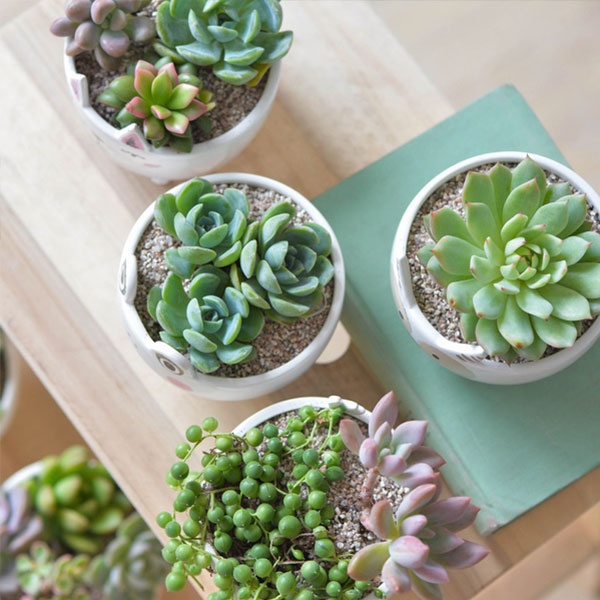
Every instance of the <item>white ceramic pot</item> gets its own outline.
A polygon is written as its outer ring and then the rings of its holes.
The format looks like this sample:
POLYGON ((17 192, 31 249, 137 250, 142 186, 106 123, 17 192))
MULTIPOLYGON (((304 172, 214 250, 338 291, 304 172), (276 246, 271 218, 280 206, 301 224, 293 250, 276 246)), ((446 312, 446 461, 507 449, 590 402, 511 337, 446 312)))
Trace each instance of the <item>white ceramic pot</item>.
POLYGON ((148 177, 154 182, 160 184, 187 179, 213 171, 239 154, 255 137, 265 121, 275 98, 279 83, 281 70, 281 62, 274 63, 269 70, 264 91, 258 103, 246 118, 230 130, 218 137, 195 145, 190 153, 180 153, 168 147, 155 148, 145 138, 139 126, 133 124, 119 130, 105 121, 90 105, 88 82, 86 76, 76 72, 74 59, 64 54, 64 67, 70 93, 78 112, 91 130, 96 140, 118 165, 130 171, 148 177))
POLYGON ((233 433, 242 437, 251 429, 260 425, 284 413, 295 410, 298 410, 304 406, 310 406, 321 409, 326 408, 335 408, 341 405, 348 415, 356 418, 365 423, 368 423, 371 415, 370 411, 353 401, 342 399, 338 396, 322 397, 309 396, 311 397, 300 397, 281 401, 266 407, 252 414, 233 429, 233 433))
POLYGON ((442 172, 425 185, 413 199, 403 215, 396 233, 391 255, 391 285, 395 302, 405 326, 411 335, 424 351, 450 370, 469 379, 494 384, 515 384, 535 381, 554 374, 570 365, 592 347, 600 335, 600 317, 596 319, 586 332, 578 338, 572 347, 563 349, 540 360, 510 365, 486 358, 486 352, 481 346, 450 341, 442 336, 430 323, 422 313, 416 302, 412 287, 410 270, 406 250, 408 237, 411 226, 420 208, 433 192, 456 175, 484 164, 501 162, 518 163, 528 155, 545 170, 554 173, 585 195, 596 210, 600 212, 600 196, 590 185, 577 174, 562 164, 545 157, 525 152, 508 151, 479 155, 456 164, 442 172))
MULTIPOLYGON (((322 329, 306 348, 286 364, 265 373, 241 378, 223 377, 202 373, 193 367, 187 357, 162 341, 153 341, 148 334, 134 306, 137 287, 137 262, 135 251, 138 241, 153 219, 154 202, 147 208, 134 225, 127 239, 122 253, 119 271, 119 301, 128 334, 144 360, 159 374, 181 388, 213 400, 243 400, 268 394, 290 383, 312 366, 328 344, 340 318, 345 290, 345 276, 343 259, 339 243, 327 221, 308 199, 288 186, 272 179, 256 175, 236 173, 223 173, 203 177, 215 185, 240 183, 271 189, 287 197, 308 213, 311 219, 328 229, 332 239, 332 251, 331 258, 334 269, 334 291, 329 313, 322 329)), ((170 193, 176 193, 185 183, 171 189, 170 193)))
POLYGON ((21 374, 21 358, 18 352, 6 334, 0 330, 0 336, 2 340, 1 348, 2 347, 4 367, 4 377, 3 386, 0 392, 0 437, 2 437, 10 422, 14 413, 18 397, 18 393, 21 374))

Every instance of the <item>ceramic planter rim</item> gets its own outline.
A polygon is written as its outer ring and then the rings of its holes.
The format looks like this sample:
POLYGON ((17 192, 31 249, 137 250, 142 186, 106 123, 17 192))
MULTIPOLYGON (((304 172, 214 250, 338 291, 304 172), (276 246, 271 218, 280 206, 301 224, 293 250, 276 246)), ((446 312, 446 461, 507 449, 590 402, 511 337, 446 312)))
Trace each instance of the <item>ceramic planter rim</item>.
POLYGON ((440 350, 446 357, 451 357, 455 361, 460 360, 461 366, 457 372, 467 377, 490 383, 507 384, 531 382, 557 372, 570 365, 590 348, 600 336, 600 317, 596 317, 590 326, 576 341, 574 345, 537 360, 510 365, 485 358, 488 354, 480 345, 451 341, 441 335, 422 313, 417 304, 413 293, 406 251, 409 233, 413 222, 421 207, 432 193, 455 176, 483 164, 508 163, 517 163, 529 156, 544 169, 553 173, 568 182, 577 190, 586 195, 588 202, 600 212, 600 195, 580 175, 560 162, 538 154, 522 151, 501 151, 476 155, 452 165, 435 176, 416 194, 401 218, 393 243, 391 257, 391 283, 394 299, 404 323, 411 335, 419 343, 425 339, 440 350), (461 373, 465 366, 471 374, 461 373))
MULTIPOLYGON (((267 79, 264 90, 258 102, 244 119, 229 130, 214 138, 202 142, 196 143, 190 153, 181 153, 169 147, 162 147, 156 148, 146 140, 138 124, 133 124, 121 129, 116 128, 102 118, 91 106, 89 96, 89 84, 86 76, 76 70, 74 57, 69 56, 64 52, 64 66, 67 82, 77 81, 81 91, 81 98, 77 98, 75 90, 71 89, 71 93, 77 100, 87 119, 106 136, 120 141, 133 133, 143 142, 144 146, 141 150, 156 156, 175 157, 184 156, 191 157, 200 152, 210 152, 228 144, 232 140, 252 128, 255 120, 259 118, 258 114, 270 107, 276 95, 281 75, 281 61, 273 62, 266 75, 267 79)), ((65 42, 65 49, 69 41, 69 37, 65 42)))
MULTIPOLYGON (((369 410, 356 402, 351 400, 343 399, 339 396, 332 395, 328 397, 315 396, 299 397, 281 401, 265 407, 252 414, 236 426, 231 432, 239 436, 244 436, 248 430, 279 416, 284 413, 300 409, 302 407, 308 405, 318 408, 335 408, 341 405, 344 409, 346 414, 368 424, 372 414, 369 410)), ((362 598, 362 600, 375 600, 376 596, 373 592, 362 598)), ((380 589, 385 590, 382 584, 380 589)))
POLYGON ((3 341, 3 349, 4 377, 3 386, 0 392, 0 408, 2 411, 0 418, 0 438, 7 429, 14 414, 17 405, 21 374, 21 358, 16 348, 5 332, 0 331, 0 335, 3 341))
MULTIPOLYGON (((135 249, 140 238, 152 220, 155 202, 148 206, 131 229, 124 246, 119 273, 119 301, 132 336, 156 355, 161 355, 172 361, 174 365, 185 364, 184 372, 192 372, 199 388, 203 382, 207 389, 196 392, 211 397, 210 389, 219 388, 218 396, 236 396, 228 398, 221 397, 222 401, 246 399, 272 392, 295 379, 310 367, 327 344, 340 318, 345 291, 345 274, 343 258, 339 243, 329 223, 307 198, 289 186, 268 177, 246 173, 217 173, 201 177, 215 184, 245 184, 271 189, 285 196, 308 213, 312 220, 324 226, 331 235, 332 243, 331 259, 334 269, 334 289, 327 317, 321 329, 306 347, 289 361, 265 373, 240 377, 226 377, 203 373, 194 368, 186 357, 164 342, 151 340, 136 310, 134 303, 137 286, 137 261, 135 257, 135 249), (254 394, 254 388, 262 390, 254 394), (124 280, 131 282, 125 287, 124 280), (293 378, 290 373, 297 373, 293 378), (247 389, 244 394, 241 388, 247 389)), ((168 191, 174 192, 188 183, 183 181, 168 191)))

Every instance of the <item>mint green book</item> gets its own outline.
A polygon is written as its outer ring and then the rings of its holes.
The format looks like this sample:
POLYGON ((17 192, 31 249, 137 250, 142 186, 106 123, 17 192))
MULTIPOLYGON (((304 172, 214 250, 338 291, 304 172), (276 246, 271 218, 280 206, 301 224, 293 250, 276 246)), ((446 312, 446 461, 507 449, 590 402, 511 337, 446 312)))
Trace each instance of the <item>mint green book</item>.
POLYGON ((408 417, 429 420, 429 443, 448 460, 441 472, 454 494, 471 496, 481 510, 475 525, 482 534, 489 534, 540 503, 600 464, 600 342, 569 368, 541 381, 517 386, 496 386, 467 380, 445 369, 422 351, 405 329, 394 304, 390 282, 390 254, 399 219, 413 197, 428 180, 452 164, 480 153, 505 150, 520 150, 543 155, 565 163, 563 156, 521 95, 510 85, 495 90, 317 197, 313 202, 329 220, 341 244, 346 266, 347 284, 343 322, 362 357, 385 389, 394 390, 408 417))

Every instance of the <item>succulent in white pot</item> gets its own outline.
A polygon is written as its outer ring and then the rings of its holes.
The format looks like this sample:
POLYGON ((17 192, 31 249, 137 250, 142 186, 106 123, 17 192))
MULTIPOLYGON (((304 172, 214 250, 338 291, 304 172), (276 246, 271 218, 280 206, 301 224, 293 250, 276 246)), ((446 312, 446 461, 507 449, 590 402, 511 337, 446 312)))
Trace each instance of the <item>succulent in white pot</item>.
POLYGON ((92 458, 82 446, 72 446, 56 456, 48 456, 19 470, 5 481, 0 488, 0 591, 6 600, 46 598, 92 600, 145 600, 155 597, 162 588, 161 581, 166 571, 161 556, 161 545, 101 464, 92 458))
POLYGON ((445 461, 432 449, 424 445, 427 422, 408 421, 396 426, 399 404, 391 391, 378 402, 372 414, 357 403, 335 397, 304 397, 279 402, 255 413, 229 433, 218 433, 218 422, 210 416, 186 429, 186 440, 176 447, 177 462, 168 470, 167 481, 176 492, 172 510, 161 512, 156 519, 169 539, 162 554, 172 568, 166 579, 167 590, 181 590, 189 576, 195 580, 205 568, 212 574, 217 591, 209 595, 209 600, 262 597, 266 600, 294 595, 303 600, 316 600, 337 597, 354 599, 396 596, 411 589, 423 600, 441 599, 440 585, 448 580, 448 569, 469 567, 488 555, 486 548, 461 538, 455 533, 472 523, 478 511, 466 496, 440 499, 439 468, 445 461))
POLYGON ((280 77, 281 60, 291 48, 292 32, 281 31, 282 15, 281 3, 259 0, 218 3, 143 0, 70 0, 65 7, 65 15, 53 21, 51 32, 66 37, 64 64, 69 89, 77 109, 96 139, 120 166, 162 183, 211 172, 241 152, 256 135, 266 119, 276 94, 280 77))
POLYGON ((119 272, 120 303, 128 333, 145 361, 160 374, 180 387, 215 400, 239 400, 264 395, 288 384, 309 368, 326 347, 340 318, 345 286, 344 267, 340 247, 328 223, 310 201, 290 187, 269 178, 250 174, 222 173, 194 179, 174 187, 148 207, 131 230, 124 247, 119 272))
POLYGON ((521 152, 501 152, 477 156, 453 166, 436 176, 416 195, 400 221, 392 250, 391 269, 392 289, 399 313, 410 334, 427 353, 451 370, 470 379, 495 384, 513 384, 534 381, 553 374, 573 363, 595 343, 600 334, 600 207, 600 197, 591 186, 569 168, 551 159, 521 152))

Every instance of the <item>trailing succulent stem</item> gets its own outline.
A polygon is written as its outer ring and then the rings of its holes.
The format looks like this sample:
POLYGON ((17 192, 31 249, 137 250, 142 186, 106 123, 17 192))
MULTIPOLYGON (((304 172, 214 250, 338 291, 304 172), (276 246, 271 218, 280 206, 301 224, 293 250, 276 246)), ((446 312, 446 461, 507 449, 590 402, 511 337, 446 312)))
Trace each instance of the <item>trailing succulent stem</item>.
POLYGON ((65 6, 65 15, 56 19, 52 24, 50 30, 54 35, 70 38, 66 51, 68 56, 76 56, 87 51, 93 51, 97 62, 106 70, 117 70, 121 63, 121 58, 128 50, 131 42, 138 43, 147 43, 156 37, 155 23, 150 17, 135 14, 148 5, 151 0, 67 0, 65 6))
POLYGON ((380 400, 372 414, 367 438, 355 420, 344 417, 345 407, 334 402, 326 409, 307 405, 251 429, 243 436, 216 432, 218 424, 212 416, 186 430, 186 440, 176 447, 177 460, 167 474, 167 483, 177 492, 172 510, 161 512, 156 519, 169 539, 163 550, 163 557, 172 567, 165 580, 169 592, 183 589, 188 577, 196 579, 203 570, 211 571, 217 591, 209 595, 209 600, 252 599, 275 600, 292 596, 298 600, 324 600, 330 598, 357 600, 370 593, 392 598, 411 589, 424 600, 441 599, 439 585, 448 579, 447 568, 465 568, 481 560, 489 551, 454 534, 473 522, 478 510, 465 496, 439 500, 439 468, 444 461, 432 450, 422 445, 426 422, 405 422, 393 430, 397 415, 396 398, 390 393, 380 400), (335 508, 353 503, 339 495, 351 493, 344 481, 352 478, 351 489, 358 485, 363 473, 355 471, 349 450, 357 455, 373 481, 363 499, 363 526, 356 529, 372 534, 356 552, 356 537, 348 547, 339 533, 354 526, 335 508), (387 486, 384 499, 375 498, 375 484, 388 478, 395 481, 396 497, 387 486), (373 534, 382 540, 372 544, 373 534))
POLYGON ((295 209, 289 202, 281 202, 271 207, 260 220, 250 220, 248 201, 244 193, 235 187, 227 188, 218 194, 207 180, 193 179, 176 194, 164 194, 157 200, 154 215, 159 226, 177 240, 177 244, 166 251, 164 257, 169 273, 163 285, 153 288, 148 297, 148 311, 161 327, 160 338, 180 352, 189 352, 190 362, 199 370, 206 373, 214 372, 223 364, 236 364, 250 360, 256 355, 251 343, 262 331, 266 318, 287 322, 311 315, 322 306, 322 289, 333 278, 333 267, 328 257, 331 251, 331 237, 324 228, 315 223, 293 224, 295 209))
POLYGON ((191 152, 193 145, 192 126, 197 123, 206 127, 211 126, 201 118, 213 108, 212 93, 204 89, 202 82, 197 75, 197 68, 188 63, 176 67, 174 63, 168 59, 161 59, 154 64, 143 60, 138 61, 132 74, 124 75, 114 79, 98 97, 99 101, 119 110, 115 120, 123 127, 135 123, 141 126, 145 137, 156 147, 169 146, 180 152, 191 152))
POLYGON ((158 7, 156 27, 160 38, 154 45, 156 52, 177 61, 184 60, 200 66, 210 66, 217 77, 234 85, 255 85, 273 63, 287 54, 292 42, 292 32, 280 30, 282 23, 282 10, 278 0, 167 0, 158 7))
POLYGON ((533 360, 541 358, 547 347, 564 348, 572 346, 581 329, 582 322, 600 313, 600 234, 591 230, 591 223, 587 218, 587 203, 584 195, 573 193, 567 183, 548 183, 545 172, 528 156, 512 170, 499 163, 487 173, 472 172, 467 175, 462 198, 464 218, 447 206, 426 216, 425 223, 434 242, 419 250, 419 258, 436 280, 445 288, 448 303, 461 313, 461 325, 466 341, 476 341, 492 356, 500 356, 509 362, 517 357, 533 360))

